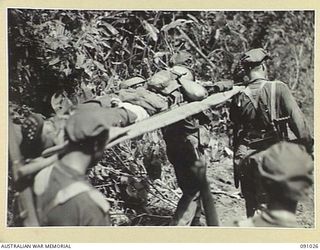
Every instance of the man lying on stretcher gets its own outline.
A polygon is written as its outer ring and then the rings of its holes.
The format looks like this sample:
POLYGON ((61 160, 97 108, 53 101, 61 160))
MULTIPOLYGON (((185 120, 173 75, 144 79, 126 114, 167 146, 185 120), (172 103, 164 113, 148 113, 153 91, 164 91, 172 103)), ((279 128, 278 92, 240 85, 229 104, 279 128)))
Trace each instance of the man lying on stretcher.
POLYGON ((44 149, 57 145, 62 144, 64 140, 64 125, 70 114, 77 109, 89 109, 97 107, 102 107, 106 108, 106 118, 111 127, 125 127, 136 122, 146 119, 153 115, 167 110, 177 105, 187 102, 200 101, 206 98, 209 94, 226 91, 232 89, 233 85, 232 81, 223 81, 215 83, 206 83, 202 85, 194 81, 194 78, 190 70, 182 66, 177 65, 165 70, 162 70, 153 75, 148 81, 140 77, 135 77, 122 82, 120 85, 120 89, 117 95, 109 95, 99 96, 85 101, 75 106, 64 94, 52 96, 51 104, 57 115, 46 120, 40 114, 30 114, 21 125, 14 124, 18 137, 22 152, 26 158, 33 158, 39 156, 44 149))

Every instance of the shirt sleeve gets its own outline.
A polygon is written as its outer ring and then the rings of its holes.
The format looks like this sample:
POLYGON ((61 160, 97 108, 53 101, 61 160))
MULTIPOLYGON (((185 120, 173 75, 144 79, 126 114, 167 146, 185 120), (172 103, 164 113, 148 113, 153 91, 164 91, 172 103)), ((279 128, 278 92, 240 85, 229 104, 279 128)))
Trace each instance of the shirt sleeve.
POLYGON ((278 88, 280 99, 279 106, 280 104, 280 114, 283 118, 283 116, 289 116, 290 118, 289 122, 289 126, 299 141, 304 144, 307 148, 313 145, 313 139, 310 132, 307 122, 302 112, 290 91, 287 85, 283 83, 280 83, 278 88))

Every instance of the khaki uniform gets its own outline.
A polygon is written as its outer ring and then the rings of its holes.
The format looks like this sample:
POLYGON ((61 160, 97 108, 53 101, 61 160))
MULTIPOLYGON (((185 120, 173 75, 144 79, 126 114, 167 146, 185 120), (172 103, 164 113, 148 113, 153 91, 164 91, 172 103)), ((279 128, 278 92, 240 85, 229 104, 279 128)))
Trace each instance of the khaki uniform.
POLYGON ((109 109, 98 107, 94 109, 88 108, 78 109, 70 116, 65 125, 65 136, 69 142, 65 147, 65 151, 60 153, 53 163, 40 171, 35 177, 33 188, 39 223, 42 226, 100 226, 111 225, 108 212, 110 207, 104 196, 90 185, 85 176, 88 167, 101 159, 106 141, 107 140, 110 126, 119 124, 126 121, 126 115, 119 112, 113 112, 109 109), (81 162, 77 162, 77 158, 85 161, 81 162), (73 164, 79 164, 78 166, 73 164))
POLYGON ((54 165, 41 171, 35 178, 34 189, 39 222, 41 226, 106 226, 111 225, 108 212, 110 207, 108 203, 100 192, 92 188, 85 179, 85 176, 80 175, 69 167, 63 166, 58 160, 54 165))
POLYGON ((264 188, 269 198, 267 207, 252 217, 240 222, 236 222, 233 226, 248 227, 283 227, 296 228, 300 227, 297 222, 295 213, 296 211, 298 201, 308 197, 309 189, 313 182, 313 161, 310 155, 305 150, 304 146, 293 143, 282 141, 255 155, 256 159, 254 169, 257 176, 256 177, 261 180, 261 184, 264 188))
POLYGON ((249 156, 253 155, 269 147, 279 141, 275 133, 272 125, 271 114, 272 109, 275 110, 276 118, 289 117, 288 124, 290 128, 296 137, 298 142, 306 146, 309 150, 312 148, 313 142, 309 128, 303 114, 293 97, 287 85, 279 81, 274 82, 263 79, 258 79, 248 84, 244 92, 236 96, 233 100, 230 111, 230 117, 235 125, 234 158, 235 180, 237 186, 237 182, 240 181, 242 193, 246 201, 247 216, 252 216, 257 208, 258 204, 265 201, 264 195, 261 195, 261 189, 254 183, 256 179, 254 175, 251 171, 249 156), (275 97, 273 102, 271 97, 273 83, 275 87, 274 95, 275 97), (261 141, 260 143, 251 143, 263 138, 270 138, 261 141))
POLYGON ((201 213, 199 185, 197 183, 191 168, 195 163, 198 160, 203 156, 203 148, 200 142, 199 131, 200 123, 206 122, 208 118, 202 114, 182 120, 163 129, 163 134, 167 147, 167 155, 174 168, 179 186, 184 194, 179 201, 178 206, 175 212, 172 224, 180 226, 187 226, 197 224, 199 220, 201 213))

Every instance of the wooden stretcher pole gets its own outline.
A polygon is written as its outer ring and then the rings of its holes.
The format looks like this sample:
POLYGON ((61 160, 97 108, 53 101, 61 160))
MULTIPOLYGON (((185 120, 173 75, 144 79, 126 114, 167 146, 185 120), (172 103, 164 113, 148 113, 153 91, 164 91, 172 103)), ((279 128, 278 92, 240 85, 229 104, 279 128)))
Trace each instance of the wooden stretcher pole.
POLYGON ((212 107, 222 103, 226 101, 236 94, 240 92, 244 87, 240 86, 235 86, 232 90, 219 93, 213 94, 201 101, 197 101, 186 104, 167 111, 153 116, 147 119, 123 128, 110 128, 110 136, 109 141, 106 148, 110 148, 126 140, 134 138, 143 134, 172 124, 191 116, 206 110, 212 107))

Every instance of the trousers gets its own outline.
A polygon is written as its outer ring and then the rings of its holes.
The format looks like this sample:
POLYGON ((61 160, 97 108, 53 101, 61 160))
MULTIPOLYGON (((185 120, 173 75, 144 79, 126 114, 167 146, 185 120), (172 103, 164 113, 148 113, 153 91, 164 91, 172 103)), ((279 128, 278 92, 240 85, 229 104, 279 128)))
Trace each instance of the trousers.
POLYGON ((178 185, 181 189, 183 193, 182 197, 179 201, 175 212, 173 218, 171 225, 176 226, 183 226, 198 225, 201 214, 200 191, 191 168, 199 158, 201 155, 198 145, 198 140, 197 136, 193 135, 189 135, 185 137, 165 138, 167 146, 167 153, 168 159, 172 164, 174 168, 177 179, 178 185))
POLYGON ((261 204, 265 204, 267 201, 266 193, 263 187, 256 167, 258 159, 256 157, 262 150, 253 149, 245 145, 241 144, 237 148, 234 155, 234 168, 238 169, 234 172, 239 175, 237 177, 240 181, 240 186, 242 195, 245 200, 246 212, 247 217, 252 217, 261 204))

